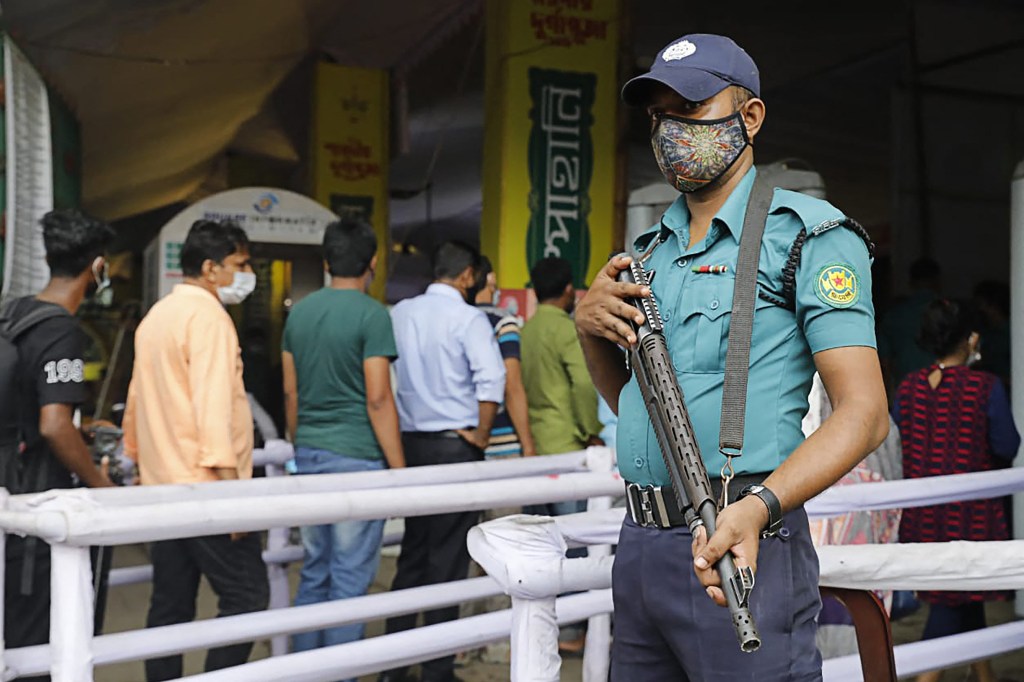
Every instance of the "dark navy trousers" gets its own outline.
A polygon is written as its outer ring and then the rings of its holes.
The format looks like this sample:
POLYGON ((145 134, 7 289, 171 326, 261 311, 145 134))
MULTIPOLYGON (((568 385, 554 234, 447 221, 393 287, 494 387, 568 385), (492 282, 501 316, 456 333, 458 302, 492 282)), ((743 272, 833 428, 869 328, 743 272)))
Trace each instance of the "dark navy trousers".
POLYGON ((686 527, 661 530, 640 528, 628 518, 623 525, 613 567, 614 633, 611 657, 612 682, 820 682, 822 660, 815 643, 816 619, 820 606, 817 556, 811 541, 806 514, 802 508, 785 514, 784 527, 779 536, 761 540, 750 607, 762 640, 761 649, 748 655, 740 650, 727 609, 713 604, 692 569, 692 535, 686 527))

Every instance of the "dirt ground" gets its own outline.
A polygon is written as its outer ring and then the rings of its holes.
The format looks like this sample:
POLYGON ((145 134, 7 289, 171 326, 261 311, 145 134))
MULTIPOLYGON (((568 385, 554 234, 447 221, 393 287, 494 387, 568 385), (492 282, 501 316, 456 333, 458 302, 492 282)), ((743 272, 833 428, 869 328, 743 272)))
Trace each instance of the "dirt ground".
MULTIPOLYGON (((113 588, 110 593, 105 633, 116 632, 144 627, 150 589, 148 584, 113 588)), ((501 682, 509 679, 508 662, 483 662, 478 653, 466 656, 467 662, 458 668, 457 673, 465 682, 501 682)), ((134 662, 97 668, 95 678, 99 682, 140 682, 144 679, 142 662, 134 662)), ((1003 679, 1024 682, 1024 649, 994 659, 995 672, 1003 679)), ((892 625, 897 644, 915 641, 920 637, 926 617, 926 608, 892 625)), ((144 547, 137 545, 116 548, 114 559, 115 566, 124 566, 148 563, 144 547)), ((999 624, 1015 619, 1011 603, 989 603, 987 612, 990 624, 999 624)), ((394 572, 394 557, 385 554, 372 591, 387 590, 394 572)), ((215 616, 216 600, 204 581, 200 596, 198 611, 198 618, 209 618, 215 616)), ((582 678, 580 658, 565 658, 562 667, 562 680, 569 682, 580 682, 582 678)), ((187 652, 185 659, 185 672, 190 675, 201 672, 204 652, 187 652)), ((948 672, 944 677, 945 682, 959 682, 965 679, 967 666, 948 672)), ((261 658, 269 656, 269 642, 257 642, 252 658, 261 658)), ((376 636, 382 632, 383 624, 378 622, 368 625, 368 636, 376 636)), ((501 658, 502 652, 499 646, 488 653, 491 659, 501 658)), ((292 566, 290 573, 294 590, 298 573, 296 566, 292 566)), ((374 682, 377 676, 365 676, 359 682, 374 682)))

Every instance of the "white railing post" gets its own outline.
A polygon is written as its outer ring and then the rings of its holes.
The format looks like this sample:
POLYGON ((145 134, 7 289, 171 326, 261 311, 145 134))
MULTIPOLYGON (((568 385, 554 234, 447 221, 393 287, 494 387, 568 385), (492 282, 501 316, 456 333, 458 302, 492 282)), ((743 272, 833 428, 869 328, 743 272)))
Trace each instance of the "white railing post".
MULTIPOLYGON (((591 617, 588 621, 584 652, 583 669, 583 682, 606 682, 609 678, 610 666, 611 614, 601 614, 591 617)), ((608 447, 592 447, 587 449, 586 466, 592 473, 613 471, 616 467, 614 450, 608 447)), ((588 499, 587 511, 603 511, 611 508, 613 498, 605 496, 588 499)), ((606 557, 611 555, 611 545, 596 545, 588 547, 588 557, 606 557)))
POLYGON ((562 567, 567 546, 562 534, 550 516, 514 515, 481 524, 471 529, 467 543, 471 555, 505 590, 512 597, 511 656, 511 682, 559 682, 561 659, 557 646, 559 629, 556 611, 556 599, 561 581, 562 567))
MULTIPOLYGON (((275 561, 267 564, 269 588, 270 590, 269 609, 287 608, 291 604, 290 587, 286 565, 275 561)), ((284 549, 288 546, 289 528, 269 528, 267 536, 267 552, 284 549)), ((271 656, 277 656, 288 654, 288 636, 282 635, 271 638, 271 656)), ((276 464, 269 464, 265 466, 266 477, 270 478, 284 475, 284 470, 276 464)))
POLYGON ((559 682, 561 659, 557 646, 559 629, 556 613, 556 597, 532 598, 518 595, 512 592, 512 624, 510 636, 511 648, 511 661, 510 682, 559 682))
POLYGON ((50 637, 52 658, 51 671, 53 682, 93 682, 93 659, 92 644, 94 617, 94 600, 91 576, 90 548, 53 543, 51 547, 51 609, 50 637))

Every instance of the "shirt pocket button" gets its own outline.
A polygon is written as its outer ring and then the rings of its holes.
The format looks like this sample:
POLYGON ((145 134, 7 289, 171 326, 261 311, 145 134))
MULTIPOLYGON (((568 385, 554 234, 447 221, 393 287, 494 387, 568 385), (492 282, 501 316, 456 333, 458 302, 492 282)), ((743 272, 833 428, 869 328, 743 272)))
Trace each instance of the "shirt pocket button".
POLYGON ((720 307, 720 303, 717 299, 710 302, 708 307, 712 310, 716 310, 720 307))
POLYGON ((639 468, 643 467, 645 463, 645 460, 641 458, 636 458, 634 461, 635 467, 639 468))

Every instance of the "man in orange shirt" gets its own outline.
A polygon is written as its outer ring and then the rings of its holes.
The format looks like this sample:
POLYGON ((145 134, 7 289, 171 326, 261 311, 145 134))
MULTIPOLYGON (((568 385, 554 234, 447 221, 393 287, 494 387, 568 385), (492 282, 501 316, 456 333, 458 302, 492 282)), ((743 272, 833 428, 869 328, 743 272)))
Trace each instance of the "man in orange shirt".
MULTIPOLYGON (((256 281, 249 264, 249 243, 244 231, 235 224, 201 220, 193 225, 181 249, 181 262, 185 281, 152 307, 136 331, 136 355, 124 423, 126 453, 138 461, 142 485, 189 483, 252 478, 253 421, 242 380, 240 348, 235 326, 221 303, 238 303, 253 290, 256 281)), ((200 576, 205 575, 218 596, 219 617, 266 609, 269 591, 258 534, 231 534, 153 542, 150 554, 154 569, 152 597, 147 628, 192 621, 200 576)), ((204 666, 207 671, 243 664, 249 658, 252 642, 210 649, 204 666)), ((146 661, 147 682, 182 677, 182 656, 178 655, 146 661)))

